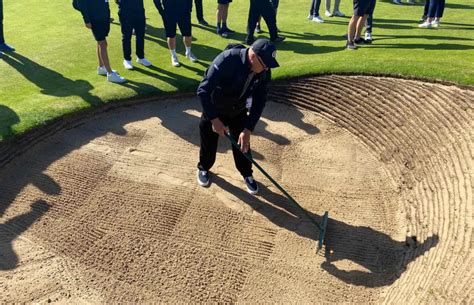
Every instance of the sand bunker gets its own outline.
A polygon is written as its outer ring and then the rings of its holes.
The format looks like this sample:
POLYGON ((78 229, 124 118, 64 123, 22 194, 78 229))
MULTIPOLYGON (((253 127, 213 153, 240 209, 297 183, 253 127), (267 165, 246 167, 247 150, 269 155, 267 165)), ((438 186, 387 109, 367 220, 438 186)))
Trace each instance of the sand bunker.
POLYGON ((0 149, 3 160, 9 160, 0 170, 0 302, 56 301, 65 302, 136 302, 140 301, 189 302, 251 302, 255 301, 312 303, 319 301, 388 302, 394 303, 443 301, 472 303, 474 287, 472 173, 472 111, 474 92, 451 86, 387 78, 327 76, 276 83, 252 143, 256 160, 303 206, 318 220, 325 210, 330 212, 326 246, 316 255, 318 231, 257 170, 254 177, 261 182, 261 194, 255 198, 247 193, 233 163, 229 142, 222 138, 210 188, 201 188, 194 182, 198 152, 199 107, 197 100, 158 100, 115 109, 67 124, 39 140, 24 140, 16 150, 0 149), (26 152, 15 156, 10 153, 19 149, 26 152))

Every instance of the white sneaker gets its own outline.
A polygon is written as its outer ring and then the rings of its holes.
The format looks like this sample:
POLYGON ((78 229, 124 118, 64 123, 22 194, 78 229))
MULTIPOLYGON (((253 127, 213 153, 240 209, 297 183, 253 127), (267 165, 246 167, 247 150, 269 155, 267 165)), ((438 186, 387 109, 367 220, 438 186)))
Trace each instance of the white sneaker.
POLYGON ((97 74, 103 76, 107 76, 107 72, 106 68, 102 66, 103 67, 99 66, 97 69, 97 74))
POLYGON ((336 10, 333 12, 333 16, 341 17, 345 17, 345 14, 338 10, 336 10))
POLYGON ((426 21, 424 22, 423 23, 418 25, 419 28, 430 28, 432 27, 431 22, 426 21))
POLYGON ((313 17, 312 21, 315 22, 320 23, 324 23, 324 21, 320 16, 317 16, 313 17))
POLYGON ((122 83, 126 82, 126 79, 122 77, 115 71, 112 72, 107 74, 107 79, 109 82, 118 83, 122 83))
POLYGON ((364 38, 366 41, 370 41, 374 40, 372 38, 372 34, 368 32, 365 33, 365 38, 364 38))
POLYGON ((123 64, 124 68, 128 70, 132 70, 133 68, 132 62, 129 60, 125 60, 124 58, 123 64))
POLYGON ((186 51, 186 56, 190 61, 194 63, 198 62, 198 60, 195 56, 191 51, 187 52, 186 51))
POLYGON ((312 20, 314 16, 310 14, 309 14, 307 18, 307 19, 311 21, 312 20))
POLYGON ((334 15, 328 10, 325 11, 325 16, 330 17, 331 17, 334 15))
POLYGON ((431 22, 431 27, 434 28, 439 28, 440 26, 440 22, 436 20, 435 20, 431 22))
POLYGON ((171 60, 172 66, 177 67, 181 66, 180 65, 179 61, 177 57, 178 56, 171 56, 171 60))
POLYGON ((148 60, 146 58, 142 58, 142 59, 137 58, 136 61, 138 63, 144 66, 148 67, 152 65, 152 63, 148 60))

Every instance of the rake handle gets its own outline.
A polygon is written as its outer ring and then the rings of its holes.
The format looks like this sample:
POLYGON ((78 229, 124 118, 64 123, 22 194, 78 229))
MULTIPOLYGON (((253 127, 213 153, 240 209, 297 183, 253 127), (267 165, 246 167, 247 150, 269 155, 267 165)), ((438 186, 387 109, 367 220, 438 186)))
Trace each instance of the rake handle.
MULTIPOLYGON (((241 151, 244 156, 252 163, 275 185, 294 205, 299 208, 301 212, 303 212, 312 223, 317 226, 320 231, 323 231, 324 229, 321 224, 317 223, 302 206, 299 205, 291 196, 291 195, 286 192, 265 170, 254 160, 249 152, 245 153, 241 151)), ((224 135, 229 139, 233 146, 240 150, 240 148, 238 144, 237 143, 227 131, 224 135)))

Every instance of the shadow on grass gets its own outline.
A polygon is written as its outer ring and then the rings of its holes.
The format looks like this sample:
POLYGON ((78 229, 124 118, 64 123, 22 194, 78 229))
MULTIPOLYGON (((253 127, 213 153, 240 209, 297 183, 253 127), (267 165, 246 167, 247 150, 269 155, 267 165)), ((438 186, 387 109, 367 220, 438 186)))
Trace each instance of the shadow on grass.
MULTIPOLYGON (((7 137, 11 136, 13 134, 12 127, 14 125, 20 122, 20 120, 16 112, 10 108, 4 105, 0 105, 0 141, 2 141, 4 136, 7 137)), ((1 212, 0 215, 1 217, 1 212)))
MULTIPOLYGON (((306 43, 297 41, 286 41, 286 40, 276 45, 278 50, 291 51, 298 54, 321 54, 339 51, 344 50, 344 46, 339 47, 319 45, 314 45, 310 43, 306 43)), ((340 40, 343 40, 341 36, 340 40)), ((321 38, 324 39, 324 37, 321 38)))
POLYGON ((400 49, 413 49, 436 50, 473 50, 474 46, 461 44, 451 44, 447 43, 431 44, 408 44, 404 43, 394 44, 379 44, 377 43, 370 46, 372 48, 377 48, 400 49))
POLYGON ((446 36, 422 35, 424 36, 414 35, 376 35, 376 39, 377 41, 389 39, 396 39, 401 41, 405 39, 416 39, 441 40, 450 40, 469 41, 474 41, 474 39, 466 37, 446 36))
POLYGON ((445 4, 446 9, 447 8, 454 9, 474 9, 474 5, 465 4, 453 3, 449 3, 449 2, 445 4))
POLYGON ((19 53, 14 52, 6 54, 1 59, 18 71, 24 77, 39 88, 40 88, 42 94, 59 97, 79 96, 86 102, 92 105, 98 105, 103 104, 102 100, 98 97, 89 92, 94 88, 87 80, 72 80, 53 70, 39 64, 22 55, 19 53))
MULTIPOLYGON (((396 241, 386 234, 368 227, 353 225, 331 218, 328 223, 324 250, 326 261, 320 266, 332 275, 345 282, 353 285, 369 287, 379 287, 393 284, 402 274, 410 263, 437 245, 439 239, 436 235, 429 237, 419 245, 415 236, 410 237, 405 241, 396 241), (337 261, 349 260, 355 264, 357 270, 338 268, 337 261), (360 271, 360 266, 364 267, 365 271, 360 271)), ((217 175, 212 175, 211 182, 223 190, 235 196, 265 218, 281 228, 295 233, 302 237, 313 240, 315 251, 319 237, 319 231, 297 208, 290 204, 287 198, 271 190, 261 183, 259 195, 253 196, 242 189, 233 185, 217 175)), ((314 220, 321 222, 321 216, 307 211, 314 220)))

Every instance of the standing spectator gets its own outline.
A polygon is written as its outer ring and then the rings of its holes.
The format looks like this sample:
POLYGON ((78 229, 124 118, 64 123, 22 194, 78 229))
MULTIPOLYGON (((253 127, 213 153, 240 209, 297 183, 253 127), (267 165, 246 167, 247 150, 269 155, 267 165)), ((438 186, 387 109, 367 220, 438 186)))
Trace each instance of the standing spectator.
POLYGON ((133 69, 133 65, 131 61, 131 37, 134 32, 136 39, 136 53, 137 57, 136 62, 145 66, 152 66, 151 62, 146 59, 144 53, 144 42, 146 22, 145 12, 143 0, 116 0, 119 6, 119 13, 118 11, 122 34, 122 43, 124 60, 123 63, 124 67, 129 70, 133 69))
POLYGON ((112 70, 109 61, 107 46, 108 46, 106 38, 108 36, 110 29, 110 12, 108 0, 103 1, 85 0, 77 0, 78 9, 79 9, 83 17, 85 25, 89 30, 90 28, 97 42, 97 52, 99 64, 97 71, 98 75, 106 75, 108 81, 116 83, 122 83, 126 81, 126 79, 120 76, 116 71, 112 70))
POLYGON ((192 0, 154 0, 154 3, 159 12, 162 17, 167 39, 168 46, 171 54, 171 64, 176 67, 180 66, 176 51, 176 28, 178 25, 182 35, 186 50, 185 55, 193 63, 197 62, 198 60, 191 51, 192 39, 191 14, 192 6, 192 0))
POLYGON ((203 13, 203 0, 194 0, 195 7, 197 20, 198 20, 198 23, 204 26, 208 26, 209 25, 204 18, 203 13))
POLYGON ((254 42, 254 31, 259 17, 262 16, 266 23, 270 33, 270 38, 272 42, 282 42, 285 38, 278 35, 278 32, 276 24, 275 9, 274 9, 270 0, 250 0, 250 4, 248 20, 247 29, 247 34, 246 43, 250 45, 254 42))
POLYGON ((217 56, 206 71, 205 75, 198 88, 197 92, 203 111, 199 125, 200 135, 200 151, 197 175, 197 181, 199 185, 204 187, 209 185, 210 179, 209 171, 215 162, 219 136, 224 136, 228 132, 240 146, 240 150, 232 146, 235 165, 243 178, 249 193, 254 194, 258 193, 258 185, 252 175, 252 164, 242 153, 251 153, 250 146, 251 134, 260 118, 266 103, 269 83, 271 79, 271 69, 279 66, 276 60, 276 46, 266 39, 257 39, 250 48, 236 47, 224 51, 217 56))
POLYGON ((376 1, 376 0, 373 1, 373 7, 368 11, 372 11, 368 16, 365 23, 366 32, 365 33, 365 39, 364 37, 365 43, 372 43, 373 39, 372 35, 373 23, 373 13, 375 9, 376 1))
POLYGON ((325 21, 320 17, 319 12, 321 1, 322 0, 312 0, 310 11, 308 18, 310 20, 315 22, 322 23, 325 21))
POLYGON ((233 34, 236 32, 227 27, 227 21, 229 5, 232 0, 217 0, 218 4, 217 11, 216 16, 217 14, 217 34, 223 37, 228 37, 228 35, 233 34))
POLYGON ((369 15, 372 15, 375 7, 376 0, 354 0, 353 3, 354 12, 348 26, 348 33, 347 38, 346 49, 351 50, 357 49, 357 44, 362 44, 367 42, 364 39, 360 37, 363 27, 369 15))
POLYGON ((342 0, 334 0, 334 9, 332 13, 331 12, 331 0, 325 0, 325 8, 326 8, 325 12, 325 16, 330 17, 334 16, 339 17, 343 17, 346 15, 343 13, 339 10, 340 2, 342 0))
POLYGON ((425 4, 425 9, 426 11, 426 6, 428 6, 427 14, 427 18, 426 19, 423 23, 418 26, 421 28, 436 28, 440 27, 440 20, 443 16, 445 5, 445 0, 429 0, 427 4, 425 4))
MULTIPOLYGON (((11 46, 5 43, 3 28, 3 0, 0 0, 0 51, 12 52, 16 50, 11 46)), ((1 52, 0 53, 1 56, 1 52)))

